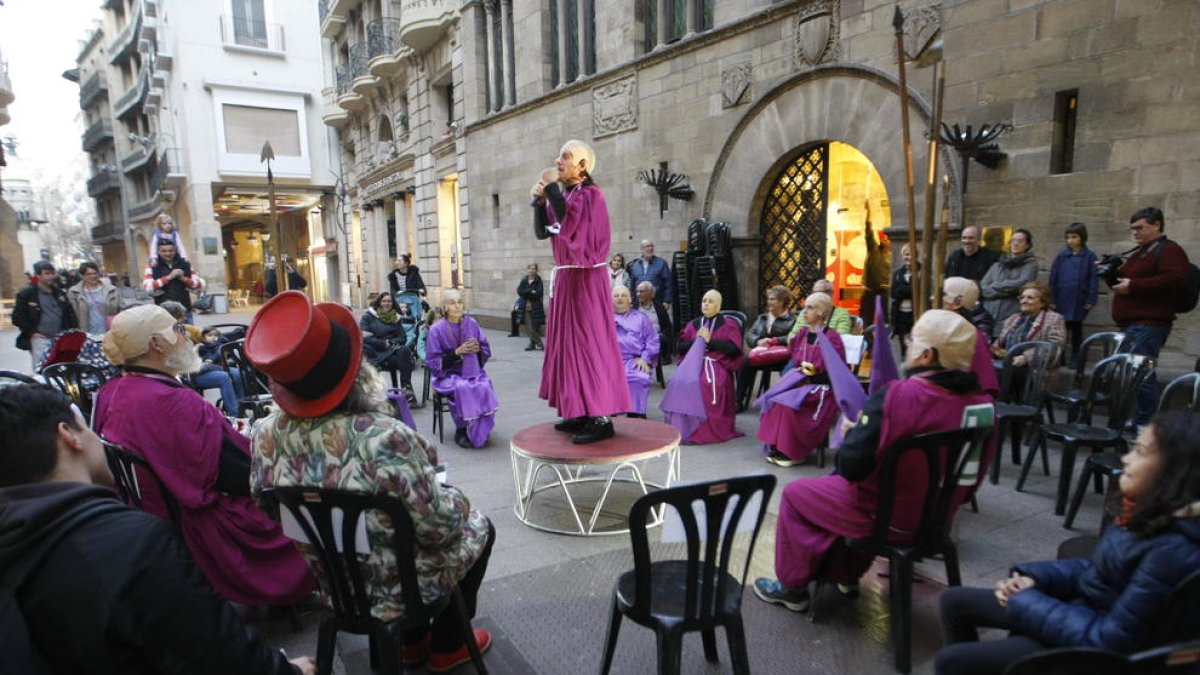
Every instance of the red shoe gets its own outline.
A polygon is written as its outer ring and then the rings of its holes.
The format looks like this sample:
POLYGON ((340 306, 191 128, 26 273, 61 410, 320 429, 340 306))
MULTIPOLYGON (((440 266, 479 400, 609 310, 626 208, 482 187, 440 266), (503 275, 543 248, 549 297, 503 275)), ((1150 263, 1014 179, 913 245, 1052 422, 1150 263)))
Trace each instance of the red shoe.
MULTIPOLYGON (((438 673, 452 670, 471 661, 471 655, 467 645, 463 644, 457 650, 447 653, 432 652, 427 665, 427 670, 432 673, 438 673)), ((474 629, 473 633, 481 655, 486 652, 492 643, 492 636, 486 629, 474 629)))
POLYGON ((422 640, 418 643, 409 645, 403 645, 402 650, 402 663, 406 668, 416 666, 422 663, 429 657, 431 649, 431 633, 426 633, 422 640))

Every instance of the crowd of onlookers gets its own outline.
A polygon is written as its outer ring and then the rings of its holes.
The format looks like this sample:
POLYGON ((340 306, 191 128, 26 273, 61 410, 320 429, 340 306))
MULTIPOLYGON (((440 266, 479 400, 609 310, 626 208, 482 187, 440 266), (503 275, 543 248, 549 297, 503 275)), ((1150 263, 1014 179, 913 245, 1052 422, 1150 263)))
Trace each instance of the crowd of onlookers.
MULTIPOLYGON (((302 603, 318 588, 323 572, 312 547, 293 545, 262 492, 295 486, 397 497, 415 523, 417 573, 422 597, 432 603, 458 588, 472 616, 497 531, 460 490, 437 480, 438 448, 401 420, 402 403, 415 404, 411 375, 418 359, 428 370, 436 405, 449 411, 459 447, 486 446, 499 405, 486 369, 493 348, 457 291, 443 291, 438 308, 427 310, 421 273, 405 256, 363 316, 295 291, 280 293, 259 310, 240 344, 247 364, 267 379, 274 408, 246 430, 237 419, 243 374, 221 367, 223 335, 193 327, 187 306, 171 294, 121 312, 93 265, 67 290, 55 285, 53 267, 36 269, 18 325, 24 349, 48 348, 49 337, 72 326, 103 335, 103 352, 120 374, 98 390, 90 422, 60 393, 40 384, 0 387, 0 641, 15 663, 56 672, 313 672, 311 658, 288 659, 248 632, 230 604, 284 607, 302 603), (122 507, 112 489, 104 442, 115 444, 146 460, 158 480, 142 480, 142 512, 122 507), (219 389, 224 412, 198 392, 219 389), (393 389, 383 381, 387 371, 398 375, 393 389)), ((1015 231, 1006 257, 978 246, 979 230, 969 226, 947 263, 940 308, 916 316, 909 298, 891 297, 890 329, 900 341, 903 371, 872 390, 857 414, 847 416, 836 389, 854 338, 868 328, 834 298, 831 283, 818 279, 795 312, 791 289, 768 288, 766 311, 753 320, 723 308, 719 291, 704 293, 698 318, 672 326, 670 269, 648 240, 631 264, 615 255, 610 267, 614 327, 630 390, 631 417, 648 417, 648 392, 665 364, 674 363, 661 409, 686 444, 722 443, 738 436, 737 415, 753 393, 765 461, 795 467, 833 439, 833 474, 794 480, 782 491, 775 542, 775 578, 757 579, 752 590, 763 600, 798 612, 809 608, 809 583, 834 577, 852 594, 864 561, 828 556, 841 537, 866 536, 874 526, 884 452, 912 435, 961 428, 968 419, 994 423, 997 360, 1022 341, 1044 340, 1060 345, 1066 359, 1077 354, 1081 320, 1096 305, 1099 279, 1113 290, 1113 320, 1139 353, 1157 357, 1188 281, 1187 255, 1164 234, 1162 212, 1145 208, 1130 219, 1137 248, 1107 268, 1086 248, 1087 228, 1071 224, 1046 282, 1039 281, 1029 232, 1015 231), (780 374, 774 384, 754 393, 754 380, 765 370, 780 374)), ((1119 514, 1089 559, 1018 565, 994 590, 952 589, 941 599, 946 646, 936 659, 938 673, 1000 672, 1017 657, 1053 646, 1090 646, 1128 652, 1147 647, 1173 587, 1200 565, 1200 420, 1195 413, 1152 416, 1152 404, 1134 419, 1140 430, 1124 460, 1119 514), (978 627, 1006 628, 1008 638, 978 642, 978 627)), ((365 519, 370 552, 363 557, 372 615, 385 622, 405 615, 389 521, 372 514, 365 519)), ((402 634, 401 662, 441 673, 471 660, 465 636, 449 610, 402 634)), ((549 304, 535 263, 519 283, 512 327, 527 326, 528 350, 539 350, 549 304)), ((891 528, 900 541, 919 527, 920 483, 914 466, 903 466, 891 528)), ((203 284, 180 264, 175 240, 165 238, 148 279, 161 290, 203 284)), ((997 448, 994 436, 956 489, 951 513, 972 499, 997 448)), ((493 641, 486 629, 470 633, 481 651, 493 641)), ((878 363, 890 360, 891 345, 875 343, 878 363)), ((891 280, 911 281, 909 257, 891 280)))

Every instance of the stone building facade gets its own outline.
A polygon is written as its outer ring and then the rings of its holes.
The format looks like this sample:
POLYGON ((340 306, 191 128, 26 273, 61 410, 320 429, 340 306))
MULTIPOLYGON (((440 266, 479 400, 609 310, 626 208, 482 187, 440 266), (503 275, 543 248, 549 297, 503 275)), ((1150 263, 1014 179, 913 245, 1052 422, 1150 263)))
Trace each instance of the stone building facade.
MULTIPOLYGON (((783 280, 802 286, 821 275, 835 279, 840 302, 852 304, 861 278, 863 204, 897 241, 904 240, 908 208, 891 0, 467 0, 455 9, 445 35, 450 53, 414 50, 410 67, 418 69, 433 57, 453 88, 453 152, 433 141, 412 152, 412 173, 393 180, 411 181, 418 200, 411 237, 422 265, 449 279, 431 253, 447 249, 437 222, 453 217, 459 278, 478 314, 504 315, 525 266, 532 259, 549 268, 549 247, 532 236, 528 190, 567 138, 592 141, 598 154, 595 178, 605 191, 613 224, 613 251, 635 256, 640 238, 655 238, 664 257, 681 246, 691 220, 727 221, 732 229, 742 309, 757 313, 765 286, 783 280), (667 199, 662 213, 658 192, 637 179, 640 171, 661 170, 685 175, 695 194, 690 201, 667 199), (438 175, 418 172, 452 153, 458 201, 437 200, 438 175)), ((937 173, 950 181, 949 221, 989 227, 988 240, 999 247, 1012 227, 1030 228, 1044 276, 1070 222, 1088 224, 1092 249, 1102 253, 1129 249, 1127 216, 1146 204, 1164 208, 1168 233, 1200 259, 1200 161, 1193 150, 1200 138, 1200 77, 1194 67, 1200 6, 1188 0, 1137 2, 1126 0, 908 0, 900 2, 910 56, 941 40, 946 76, 943 121, 963 126, 1012 125, 996 142, 1007 156, 992 170, 943 148, 937 173)), ((912 205, 919 221, 924 211, 933 71, 909 66, 907 94, 917 190, 912 205)), ((1176 368, 1200 355, 1200 322, 1188 315, 1179 321, 1164 358, 1176 368)), ((1094 330, 1110 324, 1106 297, 1089 317, 1094 330)), ((392 2, 402 25, 407 7, 444 3, 392 2)))

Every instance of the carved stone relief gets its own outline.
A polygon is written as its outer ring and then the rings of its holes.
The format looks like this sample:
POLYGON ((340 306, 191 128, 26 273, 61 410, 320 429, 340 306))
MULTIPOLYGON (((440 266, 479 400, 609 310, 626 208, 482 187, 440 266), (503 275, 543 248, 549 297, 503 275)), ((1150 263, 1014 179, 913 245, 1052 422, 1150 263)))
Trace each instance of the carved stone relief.
POLYGON ((906 54, 910 60, 916 60, 933 43, 935 38, 939 35, 942 23, 941 6, 936 4, 913 9, 904 13, 904 42, 906 54))
POLYGON ((827 0, 808 5, 801 9, 797 16, 794 62, 797 69, 811 67, 836 59, 838 51, 840 16, 840 0, 827 0))
POLYGON ((753 80, 753 73, 752 62, 745 61, 740 63, 730 64, 722 71, 722 108, 729 108, 750 102, 752 98, 751 84, 753 80))
POLYGON ((638 101, 636 81, 636 74, 593 88, 592 92, 593 104, 593 137, 599 137, 636 129, 638 124, 638 101))

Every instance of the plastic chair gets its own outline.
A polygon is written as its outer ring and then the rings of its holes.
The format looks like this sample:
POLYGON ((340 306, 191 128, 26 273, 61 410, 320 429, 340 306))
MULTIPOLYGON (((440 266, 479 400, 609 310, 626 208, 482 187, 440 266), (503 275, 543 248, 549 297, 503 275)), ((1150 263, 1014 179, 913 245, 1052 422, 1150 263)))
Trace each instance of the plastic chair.
POLYGON ((730 318, 738 322, 738 332, 744 334, 747 321, 747 317, 744 312, 737 310, 722 310, 720 313, 723 317, 730 318))
POLYGON ((107 380, 105 372, 99 368, 88 364, 76 362, 64 362, 46 366, 42 371, 42 375, 46 382, 66 395, 75 403, 91 425, 93 417, 93 399, 95 394, 107 380))
POLYGON ((1193 372, 1184 374, 1174 379, 1166 385, 1161 394, 1157 412, 1177 411, 1196 412, 1200 406, 1200 373, 1193 372))
POLYGON ((435 390, 432 393, 432 433, 438 434, 439 442, 444 443, 444 435, 445 427, 443 414, 448 411, 448 405, 443 395, 435 390))
POLYGON ((314 569, 333 606, 335 616, 322 621, 319 628, 316 672, 326 675, 332 672, 337 633, 346 632, 369 636, 372 668, 386 674, 400 672, 401 641, 404 630, 428 625, 432 619, 452 604, 459 617, 465 640, 477 672, 486 675, 487 671, 474 636, 465 602, 458 587, 431 604, 423 602, 415 562, 416 539, 412 519, 403 501, 395 497, 336 490, 301 487, 276 487, 262 490, 263 497, 278 503, 285 533, 292 538, 309 544, 321 567, 314 569), (369 553, 364 512, 369 510, 379 510, 390 518, 394 533, 392 542, 395 552, 405 616, 385 623, 371 615, 371 599, 361 559, 369 553))
POLYGON ((104 440, 104 449, 107 463, 114 477, 115 489, 123 502, 140 510, 146 510, 143 505, 142 480, 149 479, 155 482, 167 511, 169 520, 182 540, 180 505, 150 465, 144 458, 113 442, 104 440))
POLYGON ((680 673, 683 632, 701 631, 706 660, 717 662, 715 627, 724 626, 734 673, 749 675, 750 670, 741 614, 741 599, 753 549, 777 478, 768 474, 679 486, 653 492, 638 499, 630 509, 629 524, 635 568, 616 580, 601 673, 609 673, 623 616, 655 631, 657 637, 659 674, 680 673), (660 511, 669 505, 678 512, 687 535, 687 560, 651 560, 646 524, 654 509, 660 511), (730 573, 731 555, 739 521, 746 515, 753 498, 758 498, 754 525, 738 577, 730 573), (704 522, 699 522, 693 504, 703 504, 704 522))
POLYGON ((1137 393, 1142 384, 1153 372, 1155 361, 1142 355, 1118 354, 1102 360, 1093 372, 1086 397, 1080 410, 1079 422, 1064 424, 1042 424, 1036 442, 1025 459, 1015 490, 1022 491, 1037 449, 1044 449, 1049 439, 1063 445, 1056 501, 1055 514, 1064 515, 1071 481, 1079 447, 1088 447, 1095 453, 1112 447, 1122 454, 1128 447, 1123 435, 1125 423, 1135 410, 1137 393), (1094 411, 1101 394, 1107 395, 1107 421, 1104 427, 1091 426, 1094 411))
POLYGON ((227 368, 234 368, 238 370, 243 383, 243 396, 238 403, 238 416, 246 416, 255 419, 265 416, 267 406, 273 402, 273 397, 266 378, 247 359, 244 352, 244 340, 235 340, 222 345, 220 351, 221 356, 227 368))
MULTIPOLYGON (((1006 435, 1011 435, 1011 454, 1014 465, 1021 462, 1020 450, 1023 424, 1039 426, 1045 391, 1046 377, 1050 369, 1058 361, 1061 351, 1060 345, 1045 341, 1031 341, 1017 344, 1007 351, 1003 364, 1000 381, 1000 389, 996 404, 996 415, 999 425, 998 445, 1002 445, 1006 435), (1024 357, 1025 365, 1015 366, 1016 357, 1024 357)), ((993 485, 999 482, 1002 452, 998 449, 994 455, 990 478, 993 485)), ((1048 454, 1043 445, 1042 454, 1045 475, 1050 474, 1048 454)))
POLYGON ((0 386, 9 386, 19 384, 38 384, 37 380, 23 373, 9 370, 0 370, 0 386))
MULTIPOLYGON (((1068 412, 1067 423, 1074 421, 1079 407, 1083 405, 1087 393, 1086 382, 1089 372, 1087 368, 1089 355, 1094 351, 1100 351, 1100 361, 1121 351, 1126 336, 1121 332, 1102 332, 1088 336, 1081 344, 1079 352, 1073 357, 1072 366, 1075 370, 1070 386, 1066 391, 1048 393, 1045 405, 1048 418, 1051 423, 1055 423, 1053 404, 1060 403, 1067 407, 1068 412)), ((1096 403, 1104 406, 1103 398, 1096 403)))
MULTIPOLYGON (((985 470, 986 447, 993 430, 988 426, 922 434, 899 440, 884 452, 879 475, 879 493, 873 532, 864 538, 845 538, 842 543, 851 550, 873 557, 886 557, 889 561, 891 634, 897 671, 908 674, 911 669, 911 634, 912 588, 915 562, 938 555, 943 557, 949 586, 960 586, 961 580, 956 546, 951 537, 953 516, 957 506, 973 493, 976 482, 968 478, 968 470, 985 470), (897 480, 902 479, 905 487, 912 487, 914 475, 897 476, 902 463, 911 468, 915 466, 908 453, 917 453, 917 459, 924 464, 927 489, 921 497, 919 528, 908 537, 898 540, 891 521, 897 498, 897 480)), ((832 579, 824 568, 818 578, 810 611, 810 619, 815 622, 823 588, 832 579)))

